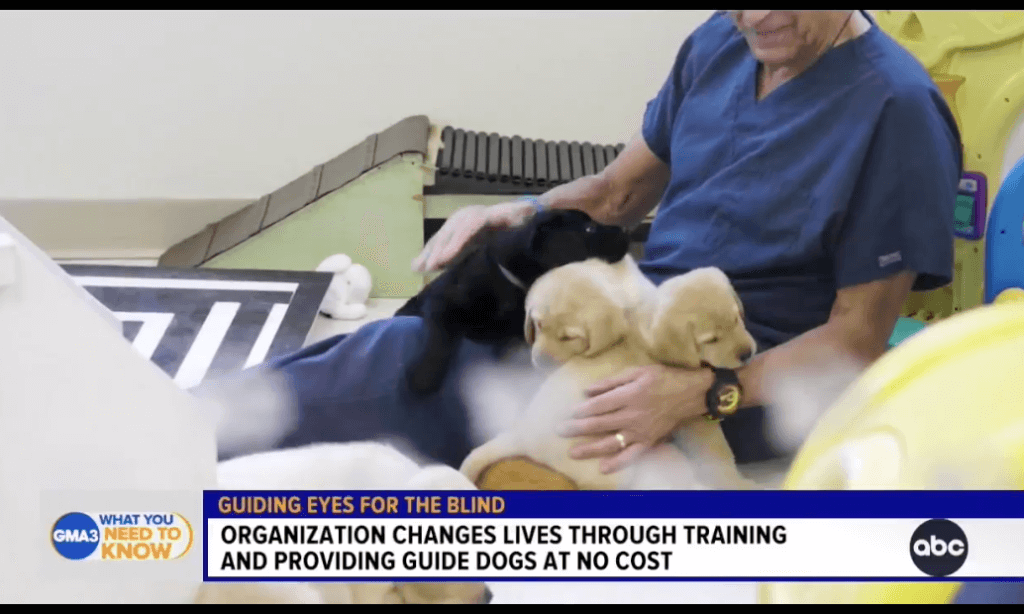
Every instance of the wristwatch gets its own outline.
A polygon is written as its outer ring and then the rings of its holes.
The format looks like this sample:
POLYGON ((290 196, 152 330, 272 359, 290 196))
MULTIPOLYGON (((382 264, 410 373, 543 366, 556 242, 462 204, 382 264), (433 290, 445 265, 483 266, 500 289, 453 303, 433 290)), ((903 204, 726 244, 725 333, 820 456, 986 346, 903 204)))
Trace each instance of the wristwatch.
POLYGON ((735 371, 730 369, 725 369, 713 367, 709 367, 712 371, 715 378, 711 387, 708 391, 705 399, 707 411, 705 418, 710 421, 719 421, 734 414, 739 407, 742 397, 742 389, 735 371))

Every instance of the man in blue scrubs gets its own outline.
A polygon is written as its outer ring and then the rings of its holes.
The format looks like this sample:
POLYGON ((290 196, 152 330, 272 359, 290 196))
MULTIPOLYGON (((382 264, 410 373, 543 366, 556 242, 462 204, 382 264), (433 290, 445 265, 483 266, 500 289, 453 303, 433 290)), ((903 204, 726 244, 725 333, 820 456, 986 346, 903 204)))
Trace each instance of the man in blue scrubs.
MULTIPOLYGON (((909 291, 934 289, 951 282, 953 263, 953 208, 962 165, 960 135, 945 101, 922 66, 860 11, 729 11, 716 13, 687 38, 663 87, 647 107, 641 133, 604 172, 553 189, 539 199, 541 206, 582 209, 605 222, 634 225, 660 204, 647 241, 642 269, 656 283, 696 267, 718 266, 731 277, 745 305, 748 326, 760 346, 758 355, 735 373, 649 367, 600 385, 563 433, 599 435, 598 442, 575 451, 579 457, 600 457, 606 471, 618 469, 688 420, 723 413, 706 401, 709 390, 738 384, 741 395, 737 411, 722 422, 740 463, 775 458, 762 430, 765 387, 773 373, 850 355, 870 362, 882 354, 909 291)), ((365 325, 352 335, 331 339, 269 365, 285 375, 298 397, 301 423, 281 446, 399 436, 433 458, 457 466, 473 446, 459 387, 465 365, 495 358, 483 347, 464 342, 455 372, 438 395, 415 400, 404 387, 400 371, 412 355, 421 326, 417 318, 395 318, 365 325)), ((462 209, 433 237, 414 266, 424 271, 445 265, 482 228, 519 223, 535 210, 532 202, 462 209)))

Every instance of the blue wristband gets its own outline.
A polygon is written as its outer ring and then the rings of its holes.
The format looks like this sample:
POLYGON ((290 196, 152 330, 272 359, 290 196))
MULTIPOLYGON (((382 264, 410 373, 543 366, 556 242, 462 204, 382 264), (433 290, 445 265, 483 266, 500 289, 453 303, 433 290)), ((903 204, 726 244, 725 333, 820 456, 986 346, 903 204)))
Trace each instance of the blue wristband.
POLYGON ((520 200, 527 202, 530 202, 534 207, 536 212, 538 213, 542 212, 548 208, 547 205, 543 204, 537 197, 525 197, 520 200))

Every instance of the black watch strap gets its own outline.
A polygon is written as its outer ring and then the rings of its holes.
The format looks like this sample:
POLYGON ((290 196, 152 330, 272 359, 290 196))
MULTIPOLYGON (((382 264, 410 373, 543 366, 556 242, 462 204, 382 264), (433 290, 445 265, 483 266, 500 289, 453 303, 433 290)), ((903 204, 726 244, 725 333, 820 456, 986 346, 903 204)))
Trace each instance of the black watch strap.
POLYGON ((705 417, 710 420, 718 421, 734 414, 738 408, 742 398, 742 389, 735 371, 730 369, 723 369, 709 366, 715 377, 714 382, 706 395, 706 405, 707 413, 705 417))

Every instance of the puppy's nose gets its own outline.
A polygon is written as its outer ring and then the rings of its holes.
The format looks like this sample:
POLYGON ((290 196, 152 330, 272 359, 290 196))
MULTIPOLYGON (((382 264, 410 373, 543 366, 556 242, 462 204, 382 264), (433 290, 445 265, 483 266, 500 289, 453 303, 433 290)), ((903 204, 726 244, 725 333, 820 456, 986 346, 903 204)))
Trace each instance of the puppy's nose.
POLYGON ((489 587, 485 586, 484 590, 478 603, 481 604, 490 604, 493 598, 493 594, 489 587))
POLYGON ((745 364, 749 362, 753 355, 754 351, 749 349, 742 352, 738 357, 741 362, 745 364))

